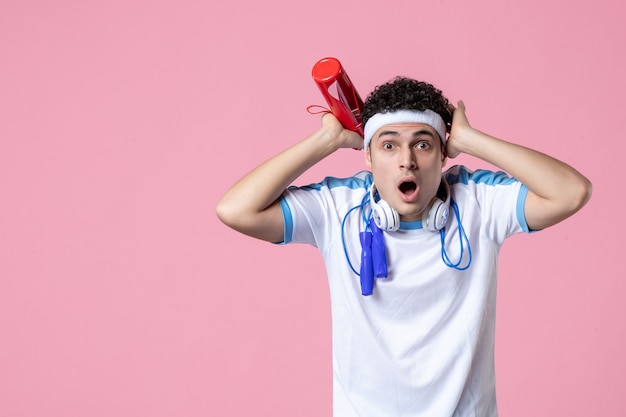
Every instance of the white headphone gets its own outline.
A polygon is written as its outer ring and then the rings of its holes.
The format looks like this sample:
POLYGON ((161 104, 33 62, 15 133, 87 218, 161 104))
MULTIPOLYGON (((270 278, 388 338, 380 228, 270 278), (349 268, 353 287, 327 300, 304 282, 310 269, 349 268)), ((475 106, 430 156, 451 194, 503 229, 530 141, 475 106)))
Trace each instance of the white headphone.
MULTIPOLYGON (((450 197, 449 187, 446 181, 442 179, 436 196, 424 211, 427 215, 422 217, 422 224, 424 228, 430 231, 435 232, 443 229, 447 222, 449 217, 450 197)), ((381 229, 387 231, 395 231, 399 229, 400 223, 399 214, 385 201, 381 199, 376 201, 375 197, 376 193, 376 188, 373 182, 370 188, 370 203, 372 210, 372 216, 377 226, 381 229)))

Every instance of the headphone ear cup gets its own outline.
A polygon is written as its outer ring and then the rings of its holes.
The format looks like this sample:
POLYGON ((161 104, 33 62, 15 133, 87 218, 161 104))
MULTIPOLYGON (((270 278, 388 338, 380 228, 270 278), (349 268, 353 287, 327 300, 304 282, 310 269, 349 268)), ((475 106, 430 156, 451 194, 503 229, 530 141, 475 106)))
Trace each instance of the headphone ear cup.
POLYGON ((381 199, 377 202, 375 198, 376 190, 375 185, 372 183, 370 190, 370 205, 372 209, 372 216, 377 226, 381 229, 387 231, 397 231, 400 225, 399 214, 385 201, 381 199))
POLYGON ((372 214, 375 222, 378 227, 383 230, 388 231, 394 231, 398 230, 400 222, 399 221, 399 216, 397 212, 389 206, 387 202, 383 200, 379 200, 379 201, 372 204, 372 214))
POLYGON ((426 228, 431 231, 437 231, 443 229, 447 222, 449 214, 449 206, 443 201, 437 198, 434 201, 428 213, 428 218, 426 224, 426 228))
POLYGON ((437 197, 433 201, 427 211, 427 218, 424 226, 430 231, 436 232, 444 228, 448 220, 449 215, 450 195, 448 184, 443 179, 441 187, 444 187, 446 194, 446 200, 444 201, 437 197))

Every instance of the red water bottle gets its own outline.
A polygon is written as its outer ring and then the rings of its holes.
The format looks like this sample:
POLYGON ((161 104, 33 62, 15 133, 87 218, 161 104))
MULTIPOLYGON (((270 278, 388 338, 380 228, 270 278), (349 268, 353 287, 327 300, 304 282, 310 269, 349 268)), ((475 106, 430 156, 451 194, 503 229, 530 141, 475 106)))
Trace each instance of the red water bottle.
POLYGON ((325 99, 331 111, 343 125, 347 129, 354 131, 363 137, 363 127, 361 117, 363 102, 346 73, 340 62, 336 58, 329 57, 322 59, 315 64, 312 70, 312 76, 325 99))

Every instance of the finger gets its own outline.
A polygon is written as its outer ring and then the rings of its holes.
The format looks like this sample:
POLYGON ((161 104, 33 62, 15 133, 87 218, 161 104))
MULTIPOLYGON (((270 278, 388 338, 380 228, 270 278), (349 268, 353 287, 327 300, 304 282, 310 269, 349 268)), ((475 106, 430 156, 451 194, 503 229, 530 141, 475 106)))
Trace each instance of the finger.
POLYGON ((329 111, 324 111, 320 113, 322 114, 321 119, 323 121, 325 117, 329 115, 329 114, 333 114, 329 111))

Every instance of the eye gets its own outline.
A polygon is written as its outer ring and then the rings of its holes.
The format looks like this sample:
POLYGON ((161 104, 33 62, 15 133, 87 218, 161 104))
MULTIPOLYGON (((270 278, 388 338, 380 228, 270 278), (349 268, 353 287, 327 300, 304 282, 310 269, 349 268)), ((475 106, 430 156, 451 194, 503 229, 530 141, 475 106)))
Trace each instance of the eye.
POLYGON ((415 146, 416 148, 424 150, 429 149, 431 146, 430 142, 426 141, 419 141, 415 146))
POLYGON ((390 150, 394 148, 394 144, 390 142, 386 142, 382 144, 382 148, 385 150, 390 150))

